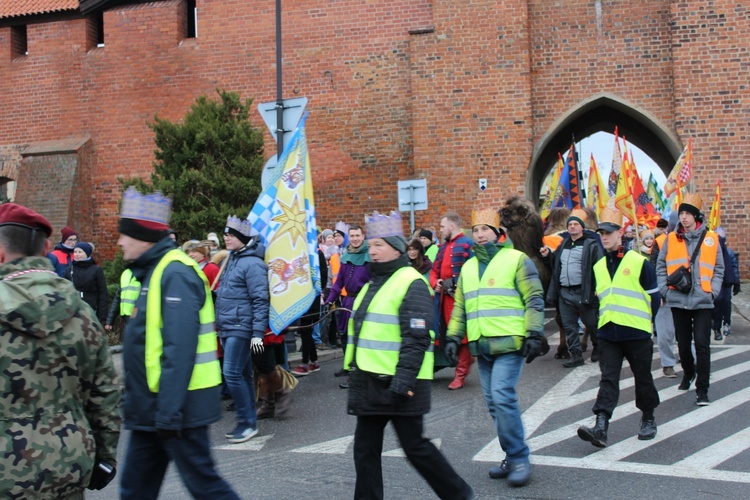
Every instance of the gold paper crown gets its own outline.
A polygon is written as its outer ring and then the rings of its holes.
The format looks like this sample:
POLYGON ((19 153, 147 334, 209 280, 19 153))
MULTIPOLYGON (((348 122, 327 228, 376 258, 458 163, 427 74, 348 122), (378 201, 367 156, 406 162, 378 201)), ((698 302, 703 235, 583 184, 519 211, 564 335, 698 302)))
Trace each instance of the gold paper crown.
POLYGON ((252 237, 252 226, 249 220, 242 220, 235 216, 230 216, 227 220, 226 224, 225 233, 229 229, 233 229, 237 231, 244 236, 248 237, 252 237))
POLYGON ((499 213, 495 209, 489 208, 486 208, 478 210, 472 210, 472 227, 479 225, 487 225, 493 227, 497 229, 500 228, 500 220, 499 213))
POLYGON ((172 201, 170 197, 166 197, 159 191, 150 194, 142 195, 137 191, 135 187, 131 186, 124 192, 122 203, 121 218, 135 219, 140 220, 154 222, 168 225, 171 213, 172 201))
POLYGON ((702 198, 696 193, 686 193, 683 198, 682 203, 691 205, 695 207, 700 211, 702 208, 702 198))
POLYGON ((622 227, 623 218, 622 214, 618 211, 610 208, 605 208, 601 212, 599 219, 599 224, 608 223, 612 223, 618 226, 622 227))
POLYGON ((403 237, 403 233, 402 218, 400 213, 395 211, 390 211, 390 216, 380 214, 375 210, 371 216, 365 215, 365 222, 367 237, 368 239, 377 238, 383 238, 393 236, 399 236, 403 237))
POLYGON ((586 222, 588 217, 587 213, 584 210, 580 209, 573 209, 570 214, 569 217, 576 217, 586 222))

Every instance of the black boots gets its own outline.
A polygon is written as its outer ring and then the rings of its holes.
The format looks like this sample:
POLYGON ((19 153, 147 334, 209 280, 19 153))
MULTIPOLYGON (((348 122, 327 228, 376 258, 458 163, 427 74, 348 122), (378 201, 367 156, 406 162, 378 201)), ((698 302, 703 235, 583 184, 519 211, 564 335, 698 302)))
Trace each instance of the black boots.
POLYGON ((653 439, 656 435, 657 431, 657 427, 655 421, 654 414, 653 410, 649 411, 644 411, 642 417, 640 428, 638 435, 638 440, 648 440, 653 439))
POLYGON ((569 360, 562 363, 563 367, 567 368, 571 368, 585 365, 581 352, 571 352, 571 356, 569 360))
POLYGON ((596 416, 596 422, 593 428, 582 426, 579 427, 577 433, 580 438, 593 444, 594 446, 602 448, 606 447, 607 443, 608 418, 605 413, 598 413, 596 416))

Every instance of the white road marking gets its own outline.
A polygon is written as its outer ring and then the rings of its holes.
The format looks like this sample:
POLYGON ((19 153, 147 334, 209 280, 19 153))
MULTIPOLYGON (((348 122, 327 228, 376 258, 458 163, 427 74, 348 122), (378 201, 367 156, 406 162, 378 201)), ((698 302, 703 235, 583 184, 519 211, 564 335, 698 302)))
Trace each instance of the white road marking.
MULTIPOLYGON (((669 422, 659 423, 657 438, 649 441, 638 441, 634 431, 634 436, 602 450, 594 451, 585 457, 576 458, 545 455, 535 452, 575 436, 578 426, 590 422, 591 416, 526 440, 532 451, 531 460, 534 464, 574 468, 641 473, 679 477, 750 483, 750 473, 713 469, 718 465, 747 450, 750 439, 750 428, 745 429, 671 465, 629 462, 623 459, 683 432, 690 432, 698 422, 708 421, 747 402, 750 398, 750 387, 715 401, 709 407, 698 407, 694 410, 669 422)), ((549 416, 559 411, 596 399, 598 388, 578 392, 579 388, 592 376, 599 377, 598 364, 587 364, 571 371, 523 414, 524 425, 528 435, 533 435, 549 416)), ((473 457, 474 461, 499 462, 504 455, 496 437, 473 457)), ((712 373, 711 382, 717 382, 750 370, 750 360, 712 373)), ((712 362, 750 351, 750 346, 717 346, 712 351, 712 362)), ((639 412, 633 400, 618 406, 610 423, 639 412)), ((659 392, 661 402, 677 397, 694 397, 692 390, 688 396, 674 385, 659 392)), ((632 387, 634 383, 633 376, 621 380, 621 389, 632 387)), ((660 368, 651 372, 655 379, 664 376, 660 368)))
POLYGON ((345 454, 349 446, 354 441, 354 435, 336 439, 292 450, 290 452, 299 453, 322 454, 345 454))
POLYGON ((267 441, 273 438, 273 433, 269 435, 254 438, 243 443, 214 446, 213 448, 218 450, 239 451, 260 451, 265 445, 267 441))

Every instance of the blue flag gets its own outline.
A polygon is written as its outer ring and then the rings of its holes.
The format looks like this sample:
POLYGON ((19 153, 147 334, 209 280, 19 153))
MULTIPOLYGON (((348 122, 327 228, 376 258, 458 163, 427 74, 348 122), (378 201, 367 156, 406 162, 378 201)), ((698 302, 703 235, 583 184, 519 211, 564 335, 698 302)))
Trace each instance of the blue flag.
POLYGON ((274 171, 274 177, 260 195, 247 218, 259 234, 261 242, 266 248, 265 261, 269 268, 269 288, 270 302, 269 325, 274 334, 279 334, 308 310, 321 291, 320 274, 317 247, 317 230, 311 172, 305 130, 306 114, 289 141, 274 171))

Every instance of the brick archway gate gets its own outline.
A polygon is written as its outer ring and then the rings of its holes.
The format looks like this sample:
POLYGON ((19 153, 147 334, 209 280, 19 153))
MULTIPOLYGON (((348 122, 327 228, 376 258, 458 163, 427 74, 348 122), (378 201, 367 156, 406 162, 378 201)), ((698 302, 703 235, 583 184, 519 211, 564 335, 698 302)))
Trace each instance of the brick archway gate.
POLYGON ((626 136, 628 143, 635 145, 645 153, 668 175, 684 147, 679 139, 672 134, 666 126, 650 114, 623 100, 608 94, 602 94, 587 100, 562 115, 551 127, 535 146, 528 170, 525 188, 525 195, 537 204, 539 200, 540 190, 546 177, 557 161, 557 152, 565 152, 570 145, 572 136, 580 140, 600 131, 611 132, 618 126, 620 135, 626 136))

